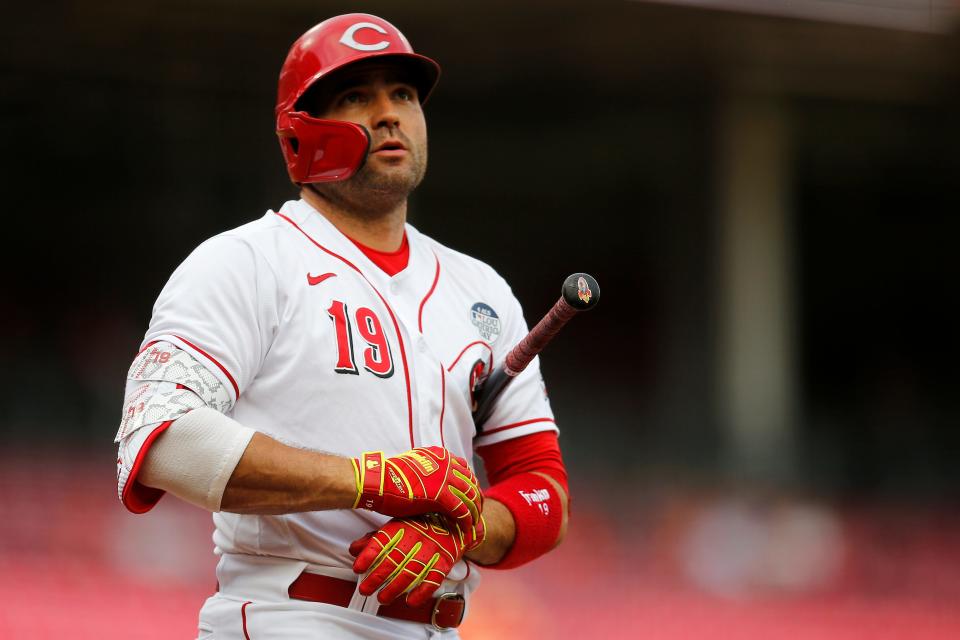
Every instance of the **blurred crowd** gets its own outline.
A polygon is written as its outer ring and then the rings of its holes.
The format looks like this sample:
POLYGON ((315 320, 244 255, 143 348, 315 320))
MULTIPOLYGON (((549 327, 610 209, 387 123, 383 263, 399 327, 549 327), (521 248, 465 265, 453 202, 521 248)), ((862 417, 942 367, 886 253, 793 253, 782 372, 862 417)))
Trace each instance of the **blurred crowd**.
MULTIPOLYGON (((467 640, 514 638, 654 637, 665 640, 709 637, 750 640, 839 640, 899 638, 938 640, 960 636, 960 513, 940 506, 838 503, 804 497, 735 490, 684 490, 641 486, 637 502, 619 506, 589 487, 574 482, 574 522, 564 546, 536 563, 515 571, 486 571, 462 632, 467 640)), ((147 640, 193 637, 199 605, 215 590, 210 515, 168 497, 147 517, 134 517, 121 509, 113 489, 110 459, 79 460, 66 456, 41 458, 22 453, 0 459, 0 599, 0 637, 97 639, 119 637, 147 640)))

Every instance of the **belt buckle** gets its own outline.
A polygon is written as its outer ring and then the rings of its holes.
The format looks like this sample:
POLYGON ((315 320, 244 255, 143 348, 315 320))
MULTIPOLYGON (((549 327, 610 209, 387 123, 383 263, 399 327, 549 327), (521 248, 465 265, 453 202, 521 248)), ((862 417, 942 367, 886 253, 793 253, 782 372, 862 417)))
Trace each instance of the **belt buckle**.
POLYGON ((465 606, 461 609, 460 618, 455 624, 449 627, 440 626, 436 620, 437 615, 442 602, 446 600, 458 600, 465 604, 465 599, 461 594, 454 592, 448 592, 442 594, 436 598, 431 615, 430 623, 437 631, 441 632, 450 628, 456 628, 461 623, 465 613, 465 606))

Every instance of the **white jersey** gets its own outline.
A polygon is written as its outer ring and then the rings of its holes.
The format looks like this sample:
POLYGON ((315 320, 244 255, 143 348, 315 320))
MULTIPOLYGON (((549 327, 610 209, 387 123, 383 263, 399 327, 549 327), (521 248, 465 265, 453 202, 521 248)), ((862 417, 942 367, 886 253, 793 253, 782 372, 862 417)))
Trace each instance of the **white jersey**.
MULTIPOLYGON (((536 432, 556 429, 536 360, 505 390, 479 436, 472 421, 470 383, 480 369, 488 372, 528 331, 520 307, 505 281, 489 266, 443 246, 406 225, 410 254, 408 267, 391 277, 370 261, 359 248, 303 200, 286 202, 279 211, 204 242, 177 268, 157 300, 144 344, 162 340, 172 342, 204 362, 232 393, 231 417, 286 444, 353 457, 367 450, 384 450, 389 456, 416 446, 440 445, 470 460, 473 448, 536 432)), ((365 510, 334 510, 267 516, 214 513, 214 541, 219 553, 291 558, 318 567, 349 569, 354 559, 347 553, 350 542, 388 521, 388 517, 365 510)), ((455 580, 470 572, 461 565, 448 576, 455 580)))

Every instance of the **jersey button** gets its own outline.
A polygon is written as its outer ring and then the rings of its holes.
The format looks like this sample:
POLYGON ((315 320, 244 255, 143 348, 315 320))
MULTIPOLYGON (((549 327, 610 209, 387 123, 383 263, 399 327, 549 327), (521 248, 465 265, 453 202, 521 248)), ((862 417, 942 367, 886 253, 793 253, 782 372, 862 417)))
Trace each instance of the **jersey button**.
POLYGON ((399 290, 399 286, 397 282, 393 281, 390 285, 390 292, 393 294, 397 294, 399 290))
POLYGON ((422 338, 422 337, 418 339, 418 347, 419 351, 425 353, 427 350, 427 344, 424 338, 422 338))

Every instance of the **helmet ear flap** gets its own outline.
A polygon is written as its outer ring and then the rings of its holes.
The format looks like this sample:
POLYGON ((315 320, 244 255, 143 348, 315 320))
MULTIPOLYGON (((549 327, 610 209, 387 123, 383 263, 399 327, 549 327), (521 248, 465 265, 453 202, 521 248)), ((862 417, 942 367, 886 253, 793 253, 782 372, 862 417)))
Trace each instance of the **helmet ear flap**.
POLYGON ((348 122, 314 118, 303 112, 286 112, 278 117, 277 133, 291 180, 297 184, 341 181, 351 178, 365 163, 370 144, 369 134, 363 126, 348 122))

